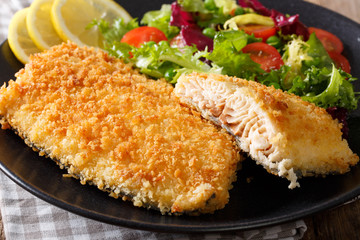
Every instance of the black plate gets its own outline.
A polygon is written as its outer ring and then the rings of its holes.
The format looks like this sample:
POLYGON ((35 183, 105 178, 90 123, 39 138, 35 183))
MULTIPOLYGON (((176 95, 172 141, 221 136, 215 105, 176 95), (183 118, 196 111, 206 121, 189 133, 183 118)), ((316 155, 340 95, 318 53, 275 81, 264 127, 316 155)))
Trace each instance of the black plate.
MULTIPOLYGON (((212 215, 206 215, 197 217, 181 216, 163 216, 158 212, 135 207, 131 203, 114 199, 92 186, 82 186, 78 180, 62 177, 63 172, 54 162, 39 156, 24 144, 22 140, 11 131, 0 130, 0 166, 2 171, 18 184, 38 197, 64 209, 89 218, 112 224, 141 229, 172 232, 206 232, 250 229, 295 220, 306 216, 341 204, 355 197, 360 194, 360 167, 358 163, 348 174, 337 176, 330 176, 326 178, 308 178, 300 180, 301 187, 293 190, 288 189, 288 181, 271 175, 251 161, 246 162, 242 171, 238 173, 239 178, 230 194, 230 202, 225 208, 212 215), (254 179, 249 183, 245 182, 248 177, 254 179)), ((360 25, 340 15, 320 7, 299 0, 285 1, 263 0, 265 5, 291 14, 300 13, 301 19, 306 25, 324 28, 334 33, 343 40, 345 47, 344 53, 352 65, 354 76, 360 78, 360 57, 356 56, 360 51, 360 25)), ((4 82, 13 77, 14 73, 23 66, 14 58, 6 41, 1 45, 0 62, 0 81, 4 82)), ((134 16, 140 17, 145 11, 152 9, 158 9, 163 1, 122 0, 121 4, 134 16)), ((350 146, 356 153, 360 155, 360 109, 352 113, 350 120, 350 146)), ((354 87, 359 91, 360 81, 354 87)))

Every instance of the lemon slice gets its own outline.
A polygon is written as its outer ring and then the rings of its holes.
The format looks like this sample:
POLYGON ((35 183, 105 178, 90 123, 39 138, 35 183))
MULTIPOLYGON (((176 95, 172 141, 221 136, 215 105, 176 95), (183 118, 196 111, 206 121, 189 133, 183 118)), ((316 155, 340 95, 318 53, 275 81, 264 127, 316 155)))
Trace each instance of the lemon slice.
POLYGON ((50 19, 51 17, 51 10, 54 0, 35 0, 31 5, 28 14, 26 18, 26 22, 28 31, 31 38, 37 47, 42 50, 48 49, 52 46, 60 44, 62 40, 58 35, 55 30, 50 19))
POLYGON ((28 33, 26 26, 26 17, 30 8, 25 8, 15 13, 15 14, 11 20, 9 27, 8 38, 8 42, 11 49, 18 60, 25 64, 29 61, 29 55, 40 52, 40 49, 38 49, 31 39, 28 33))
POLYGON ((125 22, 129 22, 132 18, 126 10, 116 3, 111 0, 55 0, 51 12, 51 18, 54 26, 58 34, 64 41, 69 40, 81 46, 86 45, 97 47, 102 47, 103 39, 100 33, 96 27, 87 29, 87 26, 95 19, 99 20, 103 19, 111 23, 118 18, 123 18, 125 22))

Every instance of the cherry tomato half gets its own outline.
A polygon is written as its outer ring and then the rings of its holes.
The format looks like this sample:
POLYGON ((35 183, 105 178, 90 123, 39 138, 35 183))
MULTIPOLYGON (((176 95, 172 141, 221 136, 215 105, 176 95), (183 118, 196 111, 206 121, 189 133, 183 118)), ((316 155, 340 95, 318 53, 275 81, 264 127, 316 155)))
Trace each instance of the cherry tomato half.
POLYGON ((166 36, 162 31, 154 27, 145 26, 137 28, 136 28, 126 33, 121 40, 121 42, 124 42, 136 47, 140 47, 140 45, 146 42, 153 41, 157 43, 163 40, 167 41, 167 37, 166 36))
POLYGON ((265 42, 270 37, 276 35, 276 29, 275 27, 259 25, 248 25, 246 26, 238 28, 241 29, 245 31, 245 33, 250 34, 248 35, 255 34, 253 35, 257 38, 262 38, 262 41, 265 42))
POLYGON ((333 34, 325 30, 317 28, 311 27, 308 28, 310 35, 311 33, 315 33, 315 34, 319 40, 320 40, 327 51, 330 52, 342 53, 343 49, 344 49, 342 41, 336 36, 333 34))
POLYGON ((249 44, 242 49, 242 52, 250 54, 250 58, 255 62, 261 65, 260 67, 264 70, 268 72, 269 72, 273 69, 279 69, 284 63, 279 52, 273 47, 265 43, 259 42, 255 42, 257 43, 253 43, 249 44))
POLYGON ((348 60, 342 55, 336 52, 328 52, 329 55, 334 62, 336 67, 341 69, 346 72, 349 73, 351 72, 351 67, 348 60))

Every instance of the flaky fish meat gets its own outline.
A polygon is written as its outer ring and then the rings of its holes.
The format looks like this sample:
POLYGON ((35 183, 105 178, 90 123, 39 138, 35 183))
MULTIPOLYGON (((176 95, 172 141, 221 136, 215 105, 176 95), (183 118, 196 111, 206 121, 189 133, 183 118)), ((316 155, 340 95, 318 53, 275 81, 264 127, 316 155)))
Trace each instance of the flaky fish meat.
POLYGON ((299 187, 298 177, 347 172, 350 167, 359 161, 359 157, 350 149, 346 140, 342 138, 341 125, 328 114, 326 110, 304 101, 299 97, 271 87, 267 87, 256 82, 215 74, 191 73, 193 74, 181 76, 175 88, 175 93, 183 103, 197 109, 206 118, 221 126, 234 135, 240 148, 259 164, 273 174, 286 178, 291 182, 289 188, 299 187))
POLYGON ((90 183, 105 191, 109 191, 111 196, 131 200, 135 206, 150 207, 171 214, 188 214, 211 213, 225 206, 229 198, 229 190, 236 178, 236 171, 241 157, 233 136, 201 117, 199 113, 181 105, 174 94, 172 85, 163 80, 150 80, 120 60, 110 56, 103 51, 85 47, 81 48, 72 43, 68 42, 31 57, 28 64, 16 74, 16 81, 12 80, 2 86, 0 92, 0 115, 3 129, 10 128, 16 131, 28 145, 54 160, 61 166, 66 168, 69 174, 80 179, 81 183, 90 183))

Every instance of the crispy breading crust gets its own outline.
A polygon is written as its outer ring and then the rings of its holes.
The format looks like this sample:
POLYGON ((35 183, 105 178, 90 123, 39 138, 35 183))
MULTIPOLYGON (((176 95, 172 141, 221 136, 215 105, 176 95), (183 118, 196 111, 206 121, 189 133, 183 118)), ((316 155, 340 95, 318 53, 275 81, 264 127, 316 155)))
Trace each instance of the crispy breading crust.
POLYGON ((150 80, 119 60, 109 56, 105 52, 87 48, 80 48, 71 43, 65 43, 45 52, 31 57, 29 63, 16 74, 16 81, 9 81, 8 86, 2 86, 0 93, 0 107, 1 123, 3 128, 12 127, 25 139, 27 144, 40 150, 40 155, 47 155, 67 168, 71 175, 80 177, 82 183, 92 183, 102 190, 110 190, 113 196, 132 200, 135 206, 141 206, 157 208, 163 213, 211 213, 224 207, 228 201, 231 184, 236 178, 237 164, 241 159, 232 137, 224 131, 217 128, 186 107, 180 105, 173 93, 173 87, 163 80, 156 81, 150 80))
POLYGON ((341 124, 327 113, 325 109, 318 107, 311 103, 304 101, 298 96, 284 92, 273 87, 268 87, 256 82, 222 75, 193 73, 189 75, 180 77, 176 86, 175 92, 182 102, 198 109, 207 118, 224 127, 237 137, 240 147, 251 155, 257 163, 261 164, 271 173, 288 178, 292 182, 290 188, 296 187, 296 177, 330 174, 335 173, 344 173, 359 161, 359 157, 351 151, 346 140, 342 139, 341 124), (247 131, 234 132, 239 126, 248 123, 253 124, 252 130, 262 127, 262 134, 258 135, 261 140, 257 146, 253 145, 258 140, 242 134, 247 131), (233 96, 239 96, 238 100, 243 98, 245 105, 237 105, 238 109, 231 109, 229 99, 238 99, 233 96), (236 118, 236 111, 249 111, 248 116, 244 117, 245 122, 236 118), (261 145, 267 146, 263 149, 257 147, 261 145), (249 116, 250 112, 254 115, 249 116))

